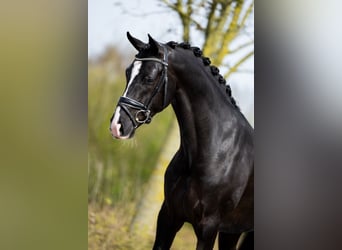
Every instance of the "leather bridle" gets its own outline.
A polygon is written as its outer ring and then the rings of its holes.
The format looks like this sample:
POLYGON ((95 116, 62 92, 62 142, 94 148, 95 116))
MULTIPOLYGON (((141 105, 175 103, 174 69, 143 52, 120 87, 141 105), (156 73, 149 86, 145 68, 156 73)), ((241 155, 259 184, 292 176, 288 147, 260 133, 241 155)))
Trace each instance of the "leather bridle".
POLYGON ((166 105, 167 90, 168 80, 167 72, 168 62, 168 51, 165 45, 160 44, 164 50, 164 55, 163 59, 153 58, 154 57, 144 58, 140 58, 136 57, 134 61, 154 61, 162 64, 163 66, 162 74, 158 83, 154 89, 148 101, 144 104, 138 101, 128 97, 122 96, 120 98, 118 104, 124 111, 128 116, 132 123, 135 129, 141 124, 150 123, 152 118, 150 109, 152 101, 156 94, 160 92, 162 88, 164 88, 163 93, 163 109, 166 105), (132 109, 137 110, 134 117, 128 108, 132 109))

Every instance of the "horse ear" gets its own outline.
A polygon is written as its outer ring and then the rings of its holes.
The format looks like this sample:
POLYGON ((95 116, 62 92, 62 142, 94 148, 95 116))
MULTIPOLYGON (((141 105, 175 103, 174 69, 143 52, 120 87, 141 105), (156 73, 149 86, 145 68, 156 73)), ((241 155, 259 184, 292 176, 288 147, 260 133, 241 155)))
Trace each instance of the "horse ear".
POLYGON ((132 36, 131 36, 129 32, 127 32, 127 37, 130 42, 139 52, 143 50, 145 47, 146 49, 146 44, 138 39, 137 39, 132 36))
POLYGON ((157 54, 159 50, 158 48, 158 44, 160 44, 152 38, 150 34, 148 34, 150 48, 152 52, 153 50, 154 54, 157 54))

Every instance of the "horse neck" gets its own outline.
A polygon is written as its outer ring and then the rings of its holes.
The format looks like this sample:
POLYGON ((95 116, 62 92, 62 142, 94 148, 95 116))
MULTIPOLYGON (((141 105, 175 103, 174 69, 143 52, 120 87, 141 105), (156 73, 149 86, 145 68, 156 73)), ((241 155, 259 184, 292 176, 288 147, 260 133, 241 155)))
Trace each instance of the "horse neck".
POLYGON ((174 75, 177 75, 177 90, 174 98, 172 104, 174 110, 179 124, 181 139, 181 151, 188 159, 190 165, 195 160, 205 164, 205 161, 210 161, 214 154, 213 153, 222 142, 226 138, 222 135, 231 133, 234 128, 237 121, 236 117, 237 111, 230 102, 227 95, 219 88, 218 83, 207 68, 199 64, 197 69, 182 67, 174 68, 174 75))

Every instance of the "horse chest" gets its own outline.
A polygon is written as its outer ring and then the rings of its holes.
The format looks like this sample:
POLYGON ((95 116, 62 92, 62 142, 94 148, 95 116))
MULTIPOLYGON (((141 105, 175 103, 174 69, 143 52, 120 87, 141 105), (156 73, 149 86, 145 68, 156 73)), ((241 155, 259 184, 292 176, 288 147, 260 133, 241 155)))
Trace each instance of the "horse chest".
POLYGON ((166 189, 170 191, 166 193, 166 199, 175 212, 182 217, 187 221, 193 224, 197 224, 202 223, 205 221, 209 221, 216 220, 213 218, 219 218, 217 213, 219 204, 218 196, 214 194, 215 190, 214 189, 210 192, 204 193, 204 191, 197 179, 190 176, 180 176, 166 189))

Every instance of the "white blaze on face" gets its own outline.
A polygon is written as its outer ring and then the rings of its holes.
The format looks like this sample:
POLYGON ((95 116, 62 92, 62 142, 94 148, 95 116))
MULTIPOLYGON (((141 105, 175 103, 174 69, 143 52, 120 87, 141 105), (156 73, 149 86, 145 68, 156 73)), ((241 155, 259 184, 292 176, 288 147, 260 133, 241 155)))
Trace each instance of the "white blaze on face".
MULTIPOLYGON (((111 126, 112 135, 116 137, 117 138, 123 138, 120 136, 120 132, 121 124, 119 123, 121 107, 117 107, 115 112, 114 117, 112 121, 111 126)), ((133 63, 133 67, 131 71, 131 75, 125 91, 123 95, 125 98, 131 85, 137 75, 139 74, 142 63, 141 61, 136 61, 133 63)))

